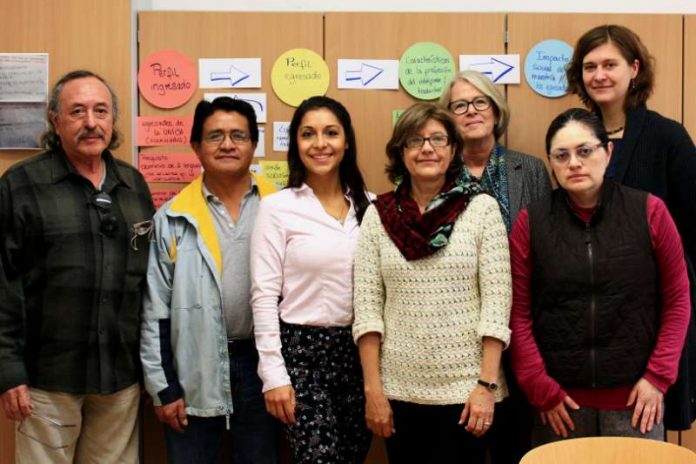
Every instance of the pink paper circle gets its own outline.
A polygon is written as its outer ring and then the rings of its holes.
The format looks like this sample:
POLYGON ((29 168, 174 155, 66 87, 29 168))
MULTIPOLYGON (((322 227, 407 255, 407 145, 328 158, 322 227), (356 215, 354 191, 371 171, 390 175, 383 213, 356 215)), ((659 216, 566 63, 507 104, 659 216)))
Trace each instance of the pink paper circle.
POLYGON ((156 107, 169 109, 181 106, 191 99, 198 87, 197 78, 197 70, 188 57, 179 51, 171 50, 162 50, 151 53, 142 63, 138 74, 138 84, 141 95, 151 104, 156 107))

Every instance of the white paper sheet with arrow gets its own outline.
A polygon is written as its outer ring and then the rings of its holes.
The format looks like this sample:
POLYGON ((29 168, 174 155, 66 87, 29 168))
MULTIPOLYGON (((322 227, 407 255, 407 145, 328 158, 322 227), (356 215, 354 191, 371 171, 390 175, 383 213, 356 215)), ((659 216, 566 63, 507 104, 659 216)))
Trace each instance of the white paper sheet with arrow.
POLYGON ((261 58, 241 58, 219 59, 211 59, 201 58, 199 61, 199 82, 200 88, 261 88, 261 58))
POLYGON ((399 61, 393 60, 351 59, 338 59, 338 72, 337 87, 345 89, 399 89, 398 73, 399 61))
POLYGON ((496 84, 520 84, 520 58, 519 54, 509 54, 507 55, 459 55, 459 62, 460 71, 469 70, 479 71, 488 77, 496 84))
POLYGON ((257 119, 257 123, 267 123, 267 97, 266 93, 204 93, 204 99, 207 101, 213 101, 216 97, 226 96, 234 99, 238 99, 246 101, 254 108, 257 119))

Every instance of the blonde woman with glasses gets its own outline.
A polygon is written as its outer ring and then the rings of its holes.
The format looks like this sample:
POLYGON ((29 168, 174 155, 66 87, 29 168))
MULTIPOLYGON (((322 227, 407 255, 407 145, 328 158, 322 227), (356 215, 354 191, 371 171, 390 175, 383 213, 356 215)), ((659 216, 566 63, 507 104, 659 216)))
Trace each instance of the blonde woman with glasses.
MULTIPOLYGON (((546 168, 541 159, 509 149, 499 142, 506 130, 510 119, 511 111, 503 96, 489 78, 476 71, 463 71, 455 76, 440 99, 440 105, 449 110, 456 122, 463 141, 463 167, 461 177, 463 182, 479 182, 483 189, 493 194, 498 202, 508 233, 519 212, 531 202, 551 192, 551 186, 546 168)), ((514 379, 507 354, 503 352, 502 363, 508 383, 510 396, 496 406, 496 418, 487 436, 489 453, 493 464, 517 464, 531 446, 532 411, 514 379)))

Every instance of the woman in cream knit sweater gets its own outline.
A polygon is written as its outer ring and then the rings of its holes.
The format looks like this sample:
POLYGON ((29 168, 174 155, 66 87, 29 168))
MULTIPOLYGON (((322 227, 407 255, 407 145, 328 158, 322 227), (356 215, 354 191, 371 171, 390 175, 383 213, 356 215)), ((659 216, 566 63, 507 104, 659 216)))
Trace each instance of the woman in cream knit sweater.
POLYGON ((506 396, 505 382, 500 367, 500 354, 509 341, 508 319, 511 302, 511 284, 507 234, 496 199, 481 192, 477 184, 463 185, 457 181, 462 167, 462 142, 455 124, 447 112, 429 103, 417 103, 403 113, 387 146, 388 173, 397 186, 395 191, 381 195, 367 211, 362 224, 354 266, 355 275, 353 336, 358 343, 365 380, 367 426, 376 434, 385 437, 390 463, 409 462, 429 463, 483 462, 484 447, 481 438, 493 422, 494 404, 506 396))

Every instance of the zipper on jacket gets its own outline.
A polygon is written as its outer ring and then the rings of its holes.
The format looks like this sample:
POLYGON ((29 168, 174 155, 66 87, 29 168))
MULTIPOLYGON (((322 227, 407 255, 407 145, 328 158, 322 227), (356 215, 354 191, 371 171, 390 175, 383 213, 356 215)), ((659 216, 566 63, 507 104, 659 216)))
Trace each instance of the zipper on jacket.
POLYGON ((587 249, 591 288, 590 303, 590 344, 591 382, 592 388, 596 387, 596 353, 595 340, 596 332, 595 328, 596 322, 596 300, 594 272, 594 261, 590 223, 588 221, 585 225, 585 241, 587 249))
POLYGON ((229 431, 230 429, 230 413, 229 409, 227 409, 226 414, 226 430, 229 431))

